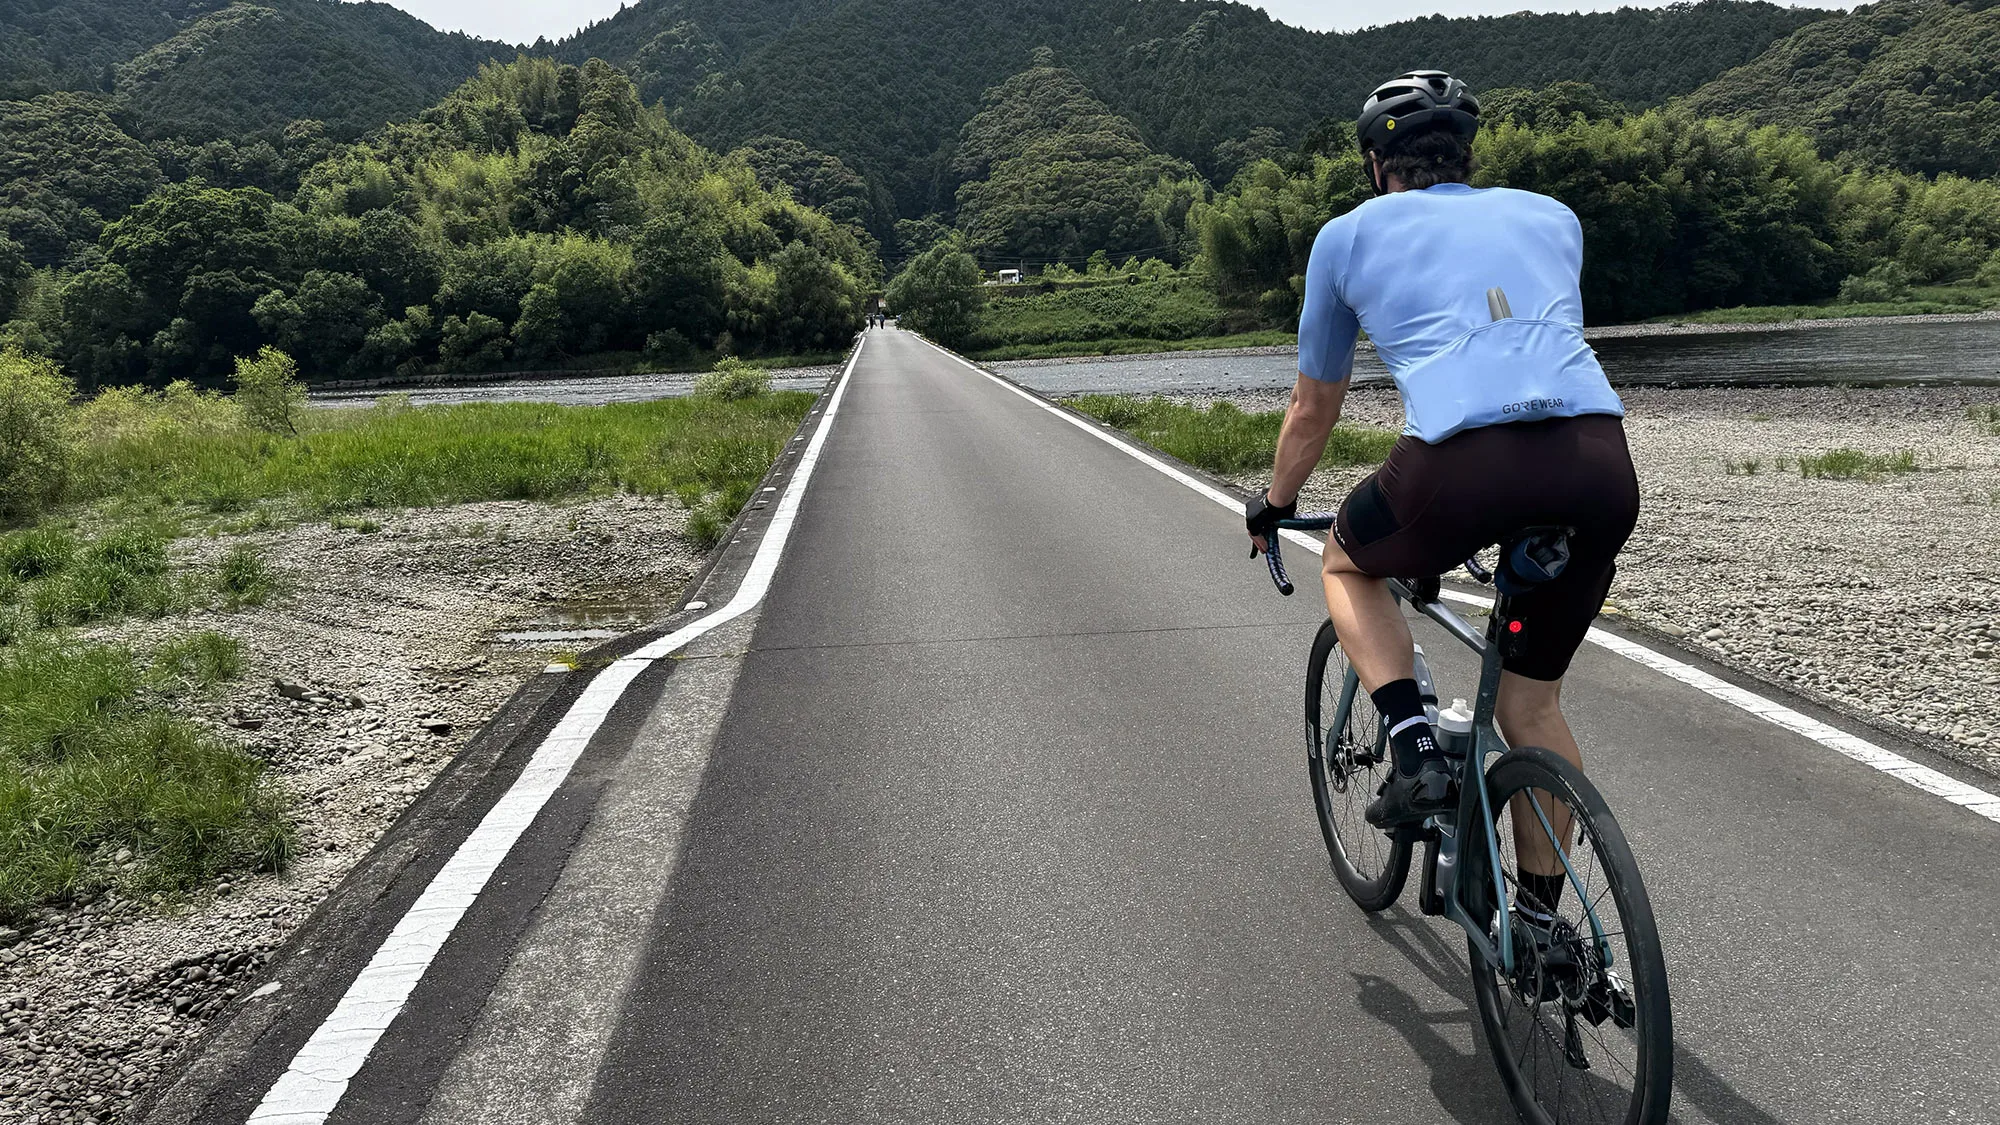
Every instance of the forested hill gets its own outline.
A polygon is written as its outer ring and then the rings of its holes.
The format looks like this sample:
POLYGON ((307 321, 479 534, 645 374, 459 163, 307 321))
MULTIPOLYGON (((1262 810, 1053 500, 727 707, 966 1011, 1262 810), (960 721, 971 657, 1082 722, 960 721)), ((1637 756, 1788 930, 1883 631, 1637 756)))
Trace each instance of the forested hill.
POLYGON ((1826 13, 1731 0, 1593 14, 1529 14, 1471 19, 1424 18, 1350 34, 1322 34, 1287 26, 1242 3, 1135 0, 645 0, 554 48, 569 62, 599 56, 631 72, 645 97, 666 99, 683 125, 711 144, 728 145, 763 133, 791 136, 835 154, 888 187, 905 215, 947 204, 955 188, 947 148, 986 90, 1022 69, 1038 46, 1054 49, 1056 64, 1072 70, 1116 112, 1134 120, 1154 147, 1212 171, 1215 145, 1242 139, 1260 126, 1296 136, 1321 117, 1350 112, 1371 85, 1403 68, 1442 64, 1481 86, 1537 86, 1561 79, 1589 80, 1615 99, 1645 106, 1688 92, 1826 13))
POLYGON ((1752 62, 1723 75, 1688 99, 1692 107, 1703 114, 1747 115, 1761 122, 1791 126, 1811 132, 1827 154, 1840 152, 1926 174, 1953 172, 1982 177, 2000 174, 2000 0, 1889 0, 1799 29, 1752 62))
POLYGON ((441 32, 388 4, 307 0, 21 0, 0 6, 0 96, 23 99, 52 90, 80 90, 112 95, 112 111, 133 135, 203 140, 273 134, 295 119, 318 119, 336 137, 354 137, 430 105, 490 60, 511 61, 517 49, 505 44, 441 32))
POLYGON ((0 7, 0 99, 22 99, 53 90, 109 90, 114 82, 113 68, 149 47, 173 36, 186 21, 226 5, 230 0, 11 0, 0 7))

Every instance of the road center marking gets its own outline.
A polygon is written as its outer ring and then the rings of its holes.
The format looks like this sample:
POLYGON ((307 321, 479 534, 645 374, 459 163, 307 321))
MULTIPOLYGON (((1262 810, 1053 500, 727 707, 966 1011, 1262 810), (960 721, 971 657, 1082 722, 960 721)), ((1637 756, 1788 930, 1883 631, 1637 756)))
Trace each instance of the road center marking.
MULTIPOLYGON (((1662 653, 1594 626, 1586 637, 1593 644, 1666 675, 1759 718, 1793 732, 1921 790, 1934 794, 1995 823, 2000 823, 2000 797, 1857 736, 1842 731, 1662 653)), ((1110 427, 1083 419, 927 340, 923 341, 961 365, 1235 512, 1243 510, 1241 500, 1137 447, 1110 431, 1110 427)), ((1280 532, 1285 538, 1318 556, 1322 550, 1321 542, 1295 530, 1280 532)), ((1490 607, 1492 599, 1446 589, 1443 597, 1466 604, 1490 607)))
POLYGON ((802 455, 736 593, 724 607, 662 637, 610 665, 592 680, 535 752, 522 773, 435 876, 247 1120, 250 1125, 323 1125, 453 931, 507 855, 558 788, 630 684, 655 662, 755 607, 766 593, 796 518, 808 483, 866 342, 856 346, 826 407, 825 416, 802 455))

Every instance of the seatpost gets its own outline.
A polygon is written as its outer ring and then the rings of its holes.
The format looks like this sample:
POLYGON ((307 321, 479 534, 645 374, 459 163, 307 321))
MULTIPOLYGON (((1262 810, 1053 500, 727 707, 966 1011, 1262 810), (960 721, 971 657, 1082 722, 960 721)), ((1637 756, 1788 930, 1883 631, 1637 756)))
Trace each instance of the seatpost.
POLYGON ((1475 715, 1494 716, 1503 663, 1513 644, 1519 622, 1514 619, 1511 612, 1511 597, 1497 592, 1489 619, 1486 637, 1488 643, 1483 654, 1475 715))

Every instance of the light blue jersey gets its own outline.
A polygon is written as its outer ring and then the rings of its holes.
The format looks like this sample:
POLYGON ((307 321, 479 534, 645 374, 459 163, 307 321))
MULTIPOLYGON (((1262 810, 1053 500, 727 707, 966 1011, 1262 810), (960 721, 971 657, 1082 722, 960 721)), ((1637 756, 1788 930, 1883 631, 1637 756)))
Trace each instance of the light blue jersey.
POLYGON ((1374 198, 1322 227, 1310 256, 1299 335, 1299 370, 1309 378, 1337 382, 1349 377, 1358 331, 1364 327, 1398 386, 1406 411, 1405 433, 1434 444, 1466 428, 1585 414, 1625 414, 1581 328, 1582 228, 1572 211, 1554 199, 1527 191, 1443 184, 1374 198), (1513 316, 1495 322, 1489 309, 1488 289, 1503 289, 1513 316))

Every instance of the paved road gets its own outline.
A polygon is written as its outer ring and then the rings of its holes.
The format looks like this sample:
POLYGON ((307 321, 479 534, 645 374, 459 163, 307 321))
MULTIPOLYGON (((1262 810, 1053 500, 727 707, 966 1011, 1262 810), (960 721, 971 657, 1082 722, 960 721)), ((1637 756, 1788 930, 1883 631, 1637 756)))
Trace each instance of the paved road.
MULTIPOLYGON (((1243 550, 1237 517, 900 331, 871 333, 770 592, 760 610, 701 640, 612 724, 615 745, 587 757, 476 905, 332 1116, 342 1122, 1346 1122, 1512 1121, 1477 1034, 1456 931, 1400 909, 1372 922, 1349 905, 1330 875, 1311 815, 1295 718, 1304 651, 1319 615, 1314 597, 1279 599, 1243 550)), ((1591 765, 1640 854, 1665 931, 1679 1023, 1679 1119, 1736 1123, 2000 1120, 2000 831, 1991 823, 1614 655, 1587 647, 1569 691, 1584 744, 1608 748, 1591 765)), ((1468 662, 1444 658, 1444 679, 1469 685, 1468 662)))

